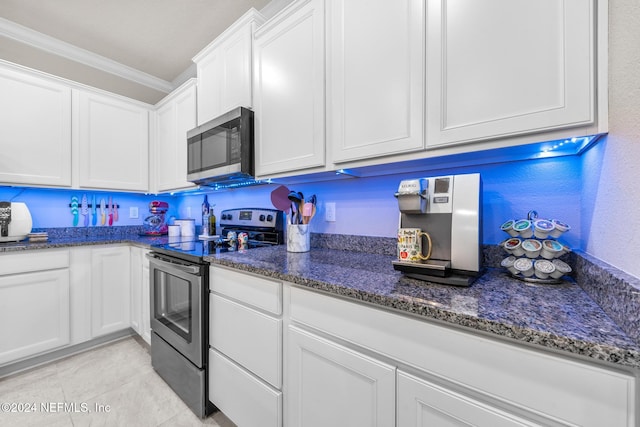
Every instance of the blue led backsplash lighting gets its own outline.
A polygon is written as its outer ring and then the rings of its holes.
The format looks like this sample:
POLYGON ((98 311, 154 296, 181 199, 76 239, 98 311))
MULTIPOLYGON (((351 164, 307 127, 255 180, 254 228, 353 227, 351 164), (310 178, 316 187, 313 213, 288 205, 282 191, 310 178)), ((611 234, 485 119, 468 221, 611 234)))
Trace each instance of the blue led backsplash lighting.
POLYGON ((599 140, 607 140, 602 134, 505 148, 430 158, 417 159, 406 162, 351 169, 344 169, 282 179, 264 180, 261 185, 238 186, 221 188, 209 187, 196 187, 186 191, 159 195, 82 190, 6 187, 0 187, 0 200, 26 202, 31 212, 35 228, 71 227, 73 219, 69 206, 72 195, 81 198, 85 193, 90 197, 95 194, 97 199, 112 196, 114 201, 120 205, 120 221, 113 225, 141 225, 149 213, 148 206, 150 201, 157 200, 166 201, 170 207, 167 218, 193 218, 200 226, 202 197, 207 193, 210 205, 215 205, 215 214, 219 215, 222 210, 247 207, 272 208, 271 192, 281 184, 307 195, 316 194, 318 199, 316 216, 310 225, 313 233, 392 237, 396 235, 398 222, 398 208, 394 194, 401 180, 406 179, 468 173, 480 173, 483 181, 483 244, 497 244, 506 237, 499 227, 505 220, 522 218, 531 210, 537 210, 541 218, 556 218, 570 225, 572 231, 563 235, 564 243, 575 249, 582 249, 587 239, 583 237, 581 223, 588 220, 580 208, 583 204, 583 181, 584 153, 599 140), (325 221, 325 207, 328 202, 336 204, 336 221, 325 221), (138 218, 129 218, 130 208, 138 208, 138 218))

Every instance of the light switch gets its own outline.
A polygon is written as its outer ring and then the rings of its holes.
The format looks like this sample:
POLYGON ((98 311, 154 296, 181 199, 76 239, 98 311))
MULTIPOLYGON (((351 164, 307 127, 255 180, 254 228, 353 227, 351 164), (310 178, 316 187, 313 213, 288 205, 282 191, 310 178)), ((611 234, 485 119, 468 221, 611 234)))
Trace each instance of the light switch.
POLYGON ((325 221, 330 222, 335 222, 336 220, 336 206, 335 202, 327 202, 325 205, 325 221))
POLYGON ((130 207, 129 210, 129 218, 133 218, 137 219, 139 216, 138 207, 130 207))

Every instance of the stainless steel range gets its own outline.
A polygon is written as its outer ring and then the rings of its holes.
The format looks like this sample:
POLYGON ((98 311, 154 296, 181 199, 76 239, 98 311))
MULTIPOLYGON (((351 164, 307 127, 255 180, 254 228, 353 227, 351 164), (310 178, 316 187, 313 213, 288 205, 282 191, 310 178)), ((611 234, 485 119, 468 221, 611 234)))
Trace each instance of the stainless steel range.
MULTIPOLYGON (((151 325, 152 332, 151 343, 152 365, 158 373, 199 417, 204 418, 216 409, 208 400, 207 360, 209 317, 208 296, 209 290, 208 263, 203 257, 234 249, 225 238, 207 241, 170 238, 167 243, 153 246, 150 255, 151 325)), ((283 212, 271 209, 243 208, 222 211, 220 221, 223 236, 232 231, 236 233, 245 232, 249 235, 249 248, 268 245, 276 245, 284 243, 283 224, 283 212)))

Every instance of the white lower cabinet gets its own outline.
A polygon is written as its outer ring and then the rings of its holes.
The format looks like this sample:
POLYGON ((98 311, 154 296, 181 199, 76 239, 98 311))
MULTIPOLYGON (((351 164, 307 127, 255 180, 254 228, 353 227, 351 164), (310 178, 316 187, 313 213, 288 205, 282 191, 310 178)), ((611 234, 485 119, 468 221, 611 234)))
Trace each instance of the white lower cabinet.
POLYGON ((380 427, 393 426, 395 422, 395 367, 369 357, 351 349, 305 331, 290 325, 288 333, 289 346, 288 361, 287 405, 288 411, 286 425, 304 427, 320 426, 380 427))
POLYGON ((150 332, 150 305, 149 272, 149 262, 145 255, 151 251, 138 247, 130 247, 131 280, 130 297, 131 319, 130 323, 132 328, 149 344, 151 339, 150 332))
POLYGON ((288 314, 288 359, 285 372, 285 404, 288 426, 317 425, 452 426, 606 426, 630 427, 638 424, 637 405, 637 371, 623 371, 481 336, 475 333, 441 326, 427 321, 293 286, 286 285, 284 293, 285 310, 288 314), (393 404, 374 418, 371 411, 386 406, 389 393, 393 404), (384 417, 392 413, 397 397, 397 422, 384 417), (386 368, 393 378, 397 369, 397 396, 395 382, 383 375, 386 368))
POLYGON ((94 337, 128 328, 130 324, 130 262, 128 246, 108 246, 108 247, 91 248, 91 264, 92 268, 91 277, 92 338, 94 337))
POLYGON ((70 294, 69 251, 46 251, 33 256, 26 253, 2 255, 2 264, 0 268, 0 338, 0 365, 64 346, 70 343, 70 294))
POLYGON ((282 426, 282 350, 283 346, 282 327, 282 282, 271 280, 221 267, 211 266, 210 273, 209 381, 209 400, 239 427, 264 426, 282 426))

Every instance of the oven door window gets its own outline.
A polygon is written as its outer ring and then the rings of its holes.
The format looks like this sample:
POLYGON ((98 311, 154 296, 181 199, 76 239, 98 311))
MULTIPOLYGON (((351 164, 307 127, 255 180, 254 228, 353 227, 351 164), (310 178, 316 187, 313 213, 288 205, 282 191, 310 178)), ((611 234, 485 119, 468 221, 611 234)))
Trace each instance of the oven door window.
POLYGON ((193 329, 192 294, 192 283, 184 278, 179 277, 158 269, 154 269, 154 278, 153 282, 154 290, 154 309, 153 311, 155 319, 167 327, 180 336, 186 341, 190 343, 192 340, 193 329))

